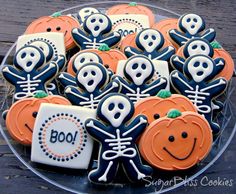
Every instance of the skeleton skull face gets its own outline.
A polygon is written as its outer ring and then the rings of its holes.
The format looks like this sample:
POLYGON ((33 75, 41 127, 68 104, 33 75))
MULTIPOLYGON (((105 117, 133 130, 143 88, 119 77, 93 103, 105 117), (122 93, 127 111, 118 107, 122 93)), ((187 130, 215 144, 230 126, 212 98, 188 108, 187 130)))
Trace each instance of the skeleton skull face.
POLYGON ((84 64, 85 64, 93 62, 97 63, 101 63, 101 59, 100 58, 97 54, 90 52, 86 52, 78 54, 73 63, 73 68, 76 73, 84 64))
POLYGON ((83 22, 84 22, 87 17, 95 13, 99 13, 100 12, 96 9, 91 7, 86 7, 82 9, 78 12, 78 13, 80 17, 82 23, 83 22))
POLYGON ((85 21, 85 28, 86 28, 91 32, 94 37, 96 37, 100 35, 100 34, 106 30, 107 30, 107 26, 108 27, 110 22, 107 16, 104 15, 99 13, 95 13, 97 14, 93 14, 88 17, 85 21))
POLYGON ((191 75, 194 81, 196 82, 200 82, 204 80, 206 78, 212 73, 214 68, 214 64, 212 60, 209 57, 201 55, 202 56, 195 56, 188 61, 187 66, 188 71, 191 75))
POLYGON ((190 35, 194 35, 198 33, 198 32, 202 30, 202 26, 204 23, 204 22, 201 17, 195 14, 188 14, 186 15, 182 18, 181 23, 182 27, 184 30, 185 31, 190 33, 190 35))
POLYGON ((163 37, 162 36, 157 30, 151 29, 145 29, 147 30, 143 30, 139 35, 138 41, 147 52, 153 52, 154 50, 155 49, 160 46, 160 45, 163 41, 163 37))
POLYGON ((211 51, 210 45, 206 42, 202 40, 193 40, 195 39, 191 40, 188 44, 186 48, 186 53, 187 51, 188 56, 192 56, 200 54, 204 55, 209 56, 211 51))
POLYGON ((126 99, 128 98, 120 95, 115 95, 117 96, 111 96, 104 100, 101 106, 101 113, 104 118, 114 127, 119 127, 127 117, 130 113, 131 109, 131 104, 130 100, 126 99))
POLYGON ((21 48, 16 54, 14 60, 14 64, 15 66, 20 68, 27 72, 31 72, 33 69, 37 68, 42 65, 45 61, 45 59, 44 55, 42 51, 36 47, 32 46, 28 46, 21 48))
POLYGON ((43 41, 35 41, 29 44, 32 45, 40 49, 44 54, 46 58, 46 62, 48 62, 52 59, 54 52, 52 46, 47 43, 43 41))
POLYGON ((138 86, 142 85, 144 83, 150 79, 153 75, 154 71, 154 67, 151 61, 147 58, 142 56, 143 57, 140 57, 136 56, 127 61, 127 62, 124 69, 124 73, 127 79, 131 81, 138 86))
POLYGON ((92 92, 100 85, 103 85, 106 80, 106 78, 104 82, 103 76, 104 77, 107 75, 102 71, 101 67, 96 64, 89 64, 82 66, 79 70, 77 74, 77 79, 78 85, 80 85, 89 92, 91 93, 92 92))

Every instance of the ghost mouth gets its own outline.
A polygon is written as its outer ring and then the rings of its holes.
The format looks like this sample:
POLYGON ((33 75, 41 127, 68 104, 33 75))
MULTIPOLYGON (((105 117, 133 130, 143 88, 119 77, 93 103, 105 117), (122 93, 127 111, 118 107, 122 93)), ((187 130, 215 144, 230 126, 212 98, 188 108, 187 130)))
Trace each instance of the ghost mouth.
POLYGON ((33 131, 26 122, 25 124, 26 129, 27 127, 32 133, 33 131))
POLYGON ((193 151, 196 145, 196 142, 197 138, 194 138, 194 142, 191 150, 189 154, 186 156, 182 158, 178 157, 174 155, 165 147, 162 148, 170 155, 174 158, 178 160, 184 160, 188 158, 189 158, 193 151))

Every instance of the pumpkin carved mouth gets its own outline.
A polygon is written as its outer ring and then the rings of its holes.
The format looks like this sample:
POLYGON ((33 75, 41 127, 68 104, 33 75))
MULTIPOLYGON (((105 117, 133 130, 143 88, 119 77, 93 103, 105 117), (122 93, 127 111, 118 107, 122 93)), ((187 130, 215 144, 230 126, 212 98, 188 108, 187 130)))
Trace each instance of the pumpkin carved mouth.
POLYGON ((178 160, 184 160, 190 157, 190 156, 194 150, 195 146, 196 146, 196 142, 197 138, 194 138, 194 142, 191 150, 189 154, 186 156, 182 158, 178 157, 174 155, 165 147, 162 148, 170 155, 174 158, 178 160))
POLYGON ((32 133, 33 131, 26 122, 25 124, 25 128, 26 126, 32 133))

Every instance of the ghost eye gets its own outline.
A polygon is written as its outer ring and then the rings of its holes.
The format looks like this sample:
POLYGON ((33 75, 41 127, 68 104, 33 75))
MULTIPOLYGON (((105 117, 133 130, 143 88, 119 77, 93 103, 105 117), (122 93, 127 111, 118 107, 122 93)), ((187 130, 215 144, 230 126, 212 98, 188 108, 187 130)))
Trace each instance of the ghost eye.
POLYGON ((189 23, 191 20, 189 17, 186 21, 189 23))
POLYGON ((57 27, 56 30, 59 31, 61 30, 61 27, 57 27))
POLYGON ((170 135, 172 136, 169 136, 168 140, 171 142, 174 142, 175 139, 174 136, 170 135))
POLYGON ((51 32, 51 28, 47 28, 46 30, 47 32, 51 32))
POLYGON ((199 62, 195 62, 193 65, 195 68, 199 66, 201 64, 199 62))
POLYGON ((93 19, 92 18, 91 23, 93 23, 97 20, 95 19, 93 19))
POLYGON ((124 105, 121 103, 118 104, 119 109, 124 109, 124 105))
POLYGON ((148 35, 145 35, 144 38, 144 40, 147 40, 148 39, 148 35))
POLYGON ((196 23, 197 23, 197 19, 195 18, 192 20, 196 23))
POLYGON ((144 64, 142 64, 141 67, 144 71, 146 69, 146 65, 144 64))
POLYGON ((206 50, 205 46, 202 45, 201 48, 204 52, 205 48, 206 50))
POLYGON ((136 63, 132 65, 132 69, 134 69, 134 70, 138 68, 138 64, 136 63))
POLYGON ((24 51, 21 56, 22 59, 26 57, 26 53, 24 51))
POLYGON ((208 67, 208 64, 204 62, 202 65, 205 69, 206 68, 208 67))
POLYGON ((109 103, 108 110, 111 111, 113 110, 115 106, 114 103, 111 103, 110 105, 109 103))
POLYGON ((85 58, 81 58, 80 63, 84 63, 85 62, 85 58))

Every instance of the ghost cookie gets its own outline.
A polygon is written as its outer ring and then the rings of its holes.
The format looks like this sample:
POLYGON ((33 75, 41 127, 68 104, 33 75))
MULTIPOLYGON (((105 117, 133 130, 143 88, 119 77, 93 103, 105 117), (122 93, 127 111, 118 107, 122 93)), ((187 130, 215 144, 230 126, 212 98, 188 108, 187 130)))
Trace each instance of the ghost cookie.
POLYGON ((59 105, 42 103, 39 109, 37 117, 35 123, 33 133, 33 140, 31 152, 31 161, 43 164, 60 167, 76 169, 87 169, 89 165, 92 153, 93 145, 93 141, 86 131, 85 126, 85 121, 89 118, 95 118, 95 111, 87 108, 77 106, 59 105))
POLYGON ((47 95, 45 92, 41 91, 37 91, 33 97, 22 99, 14 103, 10 108, 7 113, 6 118, 6 126, 12 138, 21 144, 26 145, 31 145, 32 141, 32 136, 35 120, 37 116, 40 105, 43 103, 59 104, 70 105, 70 102, 65 98, 61 96, 55 95, 47 95))
POLYGON ((138 34, 136 38, 136 44, 138 48, 138 49, 131 47, 127 46, 124 50, 127 57, 130 57, 134 55, 139 55, 141 54, 147 56, 149 59, 154 60, 158 60, 169 61, 170 57, 175 53, 175 49, 171 46, 165 47, 167 48, 162 48, 164 43, 164 38, 162 34, 158 31, 154 29, 145 29, 139 33, 138 34))
POLYGON ((178 45, 180 46, 184 45, 187 41, 195 37, 197 37, 208 40, 210 42, 212 42, 215 38, 216 34, 215 30, 211 28, 207 30, 205 30, 205 22, 201 16, 194 14, 185 14, 181 16, 178 21, 178 28, 180 29, 173 29, 169 30, 169 35, 174 42, 178 45))
POLYGON ((159 169, 171 171, 181 170, 185 170, 195 165, 205 158, 209 152, 210 152, 213 140, 211 129, 206 119, 200 115, 194 112, 181 112, 175 109, 173 109, 168 112, 167 116, 161 118, 151 123, 142 135, 140 139, 139 144, 140 152, 143 158, 152 166, 159 169))
POLYGON ((125 96, 121 94, 116 94, 112 93, 103 98, 100 102, 97 109, 96 115, 98 119, 89 119, 85 121, 85 126, 89 134, 95 139, 100 142, 100 149, 98 161, 98 165, 97 169, 91 171, 88 176, 89 180, 94 183, 100 184, 109 183, 113 181, 117 171, 119 165, 122 165, 125 172, 129 179, 134 182, 140 181, 146 177, 151 175, 152 169, 148 166, 142 164, 136 144, 137 139, 146 127, 147 123, 146 116, 140 115, 134 118, 132 117, 134 112, 134 106, 132 102, 125 96))
POLYGON ((96 49, 101 45, 105 43, 106 44, 110 47, 114 47, 117 43, 118 44, 121 38, 120 34, 117 32, 112 32, 112 24, 110 20, 106 15, 100 13, 96 13, 87 17, 83 25, 84 31, 79 28, 74 28, 72 31, 72 36, 75 42, 79 47, 81 50, 88 49, 96 49))
POLYGON ((69 86, 65 88, 65 94, 70 101, 75 105, 82 106, 89 108, 96 109, 99 102, 103 97, 109 93, 114 92, 119 92, 120 88, 120 84, 117 80, 113 80, 109 82, 109 77, 108 72, 105 67, 101 64, 97 63, 88 63, 84 65, 78 70, 78 71, 76 75, 76 86, 69 86))
POLYGON ((73 40, 71 32, 73 28, 75 28, 79 27, 79 22, 74 18, 70 16, 65 15, 61 15, 61 13, 59 12, 57 12, 50 16, 44 16, 37 19, 32 22, 27 28, 25 32, 25 34, 31 34, 45 32, 56 32, 63 33, 64 37, 65 46, 67 51, 74 47, 75 45, 74 41, 73 40))
POLYGON ((148 120, 149 125, 150 124, 156 120, 166 116, 169 110, 172 109, 177 109, 181 111, 182 112, 188 111, 197 112, 197 109, 193 103, 186 97, 182 95, 176 94, 171 94, 171 92, 167 90, 160 90, 157 95, 157 96, 148 97, 141 100, 135 104, 135 111, 134 115, 137 115, 142 114, 146 116, 148 120))
POLYGON ((14 100, 17 100, 31 96, 38 90, 43 90, 47 93, 46 84, 55 77, 58 71, 58 63, 62 61, 66 62, 64 57, 57 61, 51 61, 49 64, 45 65, 45 56, 41 50, 34 46, 28 45, 30 46, 25 46, 18 50, 14 57, 13 64, 15 66, 6 65, 3 67, 2 72, 3 75, 6 80, 15 87, 14 96, 13 95, 14 100))
POLYGON ((197 108, 198 112, 206 118, 210 125, 214 134, 216 134, 221 130, 218 124, 212 121, 213 109, 212 104, 212 100, 213 100, 222 93, 223 93, 227 86, 227 81, 223 78, 219 78, 215 79, 214 77, 224 68, 224 60, 221 60, 221 62, 217 63, 209 57, 204 55, 196 55, 188 58, 185 62, 183 68, 183 73, 176 70, 172 72, 170 76, 170 80, 172 85, 177 91, 190 99, 197 108))
POLYGON ((165 89, 168 83, 166 78, 162 77, 160 77, 151 82, 151 80, 154 74, 155 69, 153 64, 151 60, 146 57, 139 55, 132 57, 128 59, 124 66, 123 71, 124 78, 119 76, 113 76, 113 79, 118 81, 120 83, 121 87, 121 92, 129 97, 131 101, 135 103, 141 99, 151 96, 153 96, 157 94, 161 89, 165 89))

